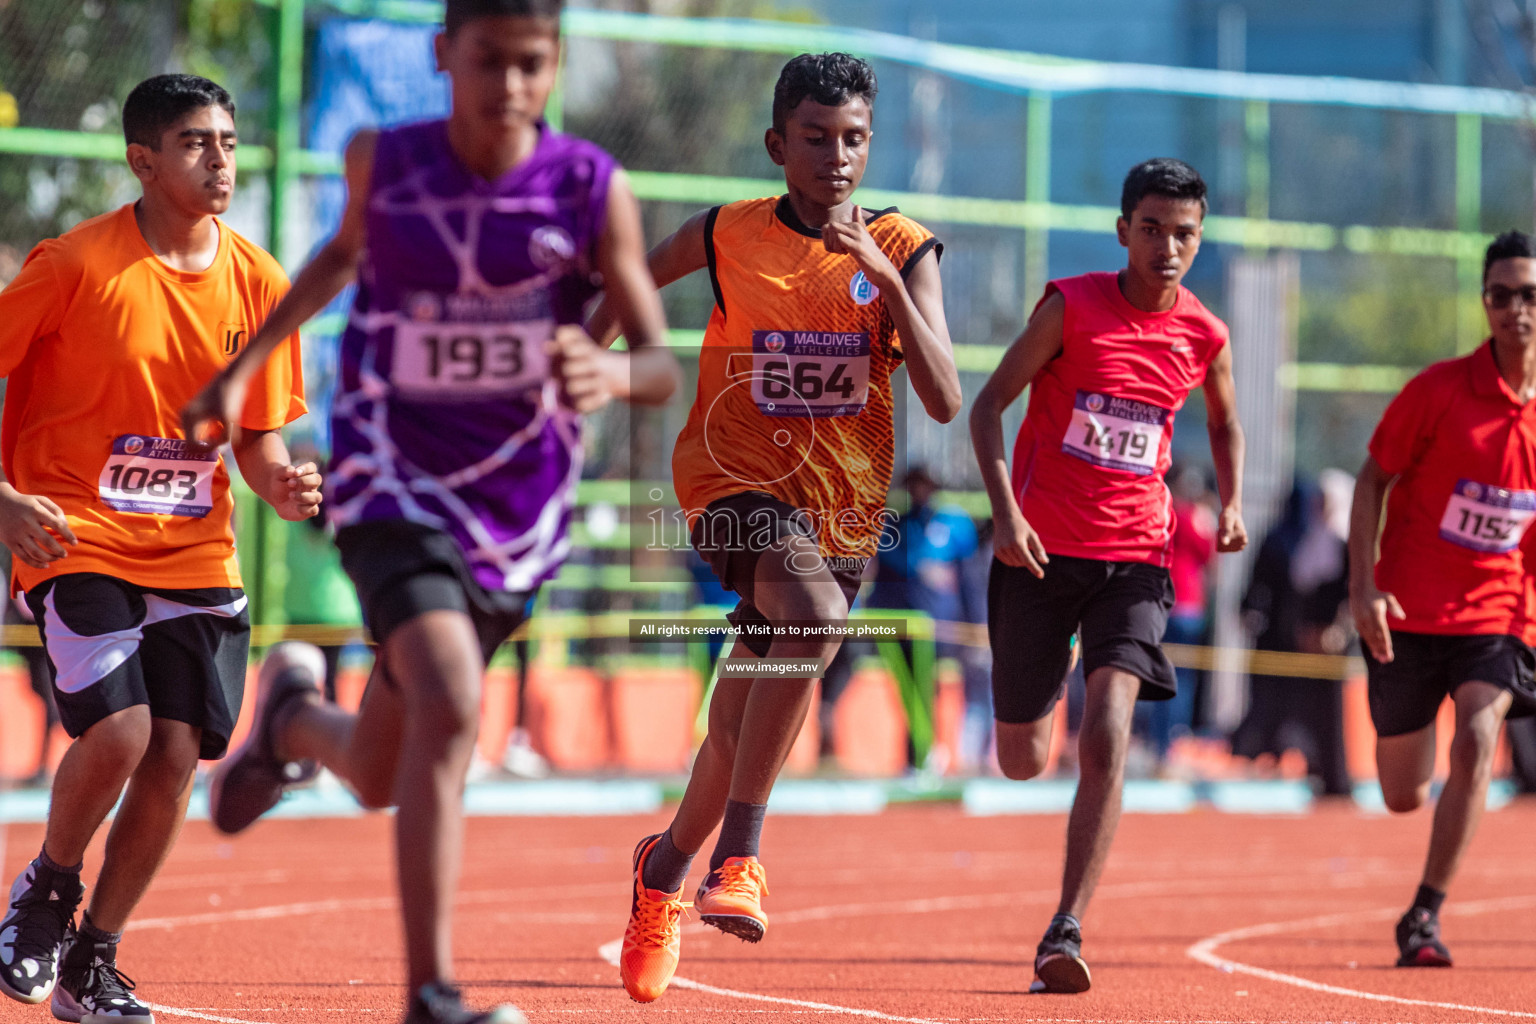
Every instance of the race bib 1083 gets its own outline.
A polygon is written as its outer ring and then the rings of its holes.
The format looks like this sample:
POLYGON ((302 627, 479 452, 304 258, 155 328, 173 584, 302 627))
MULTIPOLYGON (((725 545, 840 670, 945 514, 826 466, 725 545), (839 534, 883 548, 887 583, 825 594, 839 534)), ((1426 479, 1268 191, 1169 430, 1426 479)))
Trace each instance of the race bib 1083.
POLYGON ((122 435, 116 439, 99 478, 99 495, 104 504, 116 511, 203 518, 213 509, 213 477, 219 461, 216 450, 183 440, 136 435, 122 435))
POLYGON ((785 331, 753 331, 752 394, 762 414, 783 417, 833 417, 858 415, 867 403, 870 366, 870 339, 867 332, 785 331))
POLYGON ((1481 552, 1500 553, 1515 550, 1536 512, 1536 492, 1503 488, 1463 479, 1458 482, 1447 503, 1439 528, 1440 536, 1447 541, 1481 552))
POLYGON ((1140 476, 1155 473, 1165 432, 1173 411, 1147 403, 1081 390, 1076 395, 1072 417, 1062 443, 1062 451, 1098 466, 1130 472, 1140 476))

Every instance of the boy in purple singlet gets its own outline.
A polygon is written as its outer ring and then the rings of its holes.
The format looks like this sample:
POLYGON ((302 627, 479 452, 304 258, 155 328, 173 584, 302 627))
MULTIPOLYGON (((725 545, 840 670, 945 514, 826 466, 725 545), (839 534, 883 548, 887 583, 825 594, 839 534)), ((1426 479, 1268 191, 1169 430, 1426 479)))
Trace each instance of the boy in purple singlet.
POLYGON ((407 1024, 502 1024, 522 1018, 511 1006, 478 1013, 465 1009, 451 981, 451 911, 462 853, 463 785, 476 736, 481 678, 490 654, 520 624, 539 585, 555 574, 569 547, 567 528, 582 456, 580 416, 616 398, 647 404, 664 403, 680 383, 680 370, 664 345, 665 319, 646 265, 637 201, 613 158, 593 144, 553 132, 541 117, 558 67, 560 0, 448 0, 435 56, 453 83, 449 118, 357 135, 344 155, 349 198, 338 232, 304 269, 245 352, 184 413, 190 437, 230 422, 249 377, 272 348, 356 279, 358 288, 341 346, 327 502, 341 555, 380 650, 375 672, 356 716, 320 699, 323 660, 317 649, 295 643, 277 647, 262 667, 255 721, 249 740, 215 777, 211 797, 215 825, 237 833, 277 803, 285 787, 325 766, 347 781, 366 806, 397 806, 396 841, 410 990, 407 1024), (630 353, 601 350, 581 329, 583 306, 601 289, 624 322, 630 353))

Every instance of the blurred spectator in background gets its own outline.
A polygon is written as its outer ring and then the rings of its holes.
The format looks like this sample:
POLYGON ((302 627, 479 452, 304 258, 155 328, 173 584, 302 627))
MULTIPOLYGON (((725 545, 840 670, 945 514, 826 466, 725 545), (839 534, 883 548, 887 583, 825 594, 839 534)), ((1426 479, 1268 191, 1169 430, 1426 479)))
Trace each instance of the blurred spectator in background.
MULTIPOLYGON (((874 585, 869 598, 870 608, 903 609, 924 613, 937 622, 962 622, 961 570, 963 561, 976 553, 977 533, 968 513, 955 506, 934 507, 933 499, 941 487, 926 468, 919 466, 909 469, 902 481, 909 497, 909 508, 888 528, 879 548, 874 585)), ((948 640, 937 643, 936 656, 963 662, 964 647, 948 640)), ((910 641, 900 644, 909 676, 912 670, 912 645, 910 641)), ((909 763, 914 760, 909 742, 909 763)))
MULTIPOLYGON (((975 642, 959 645, 965 705, 957 751, 957 769, 963 773, 974 774, 988 768, 992 751, 993 708, 991 682, 992 659, 991 650, 983 630, 975 638, 975 642)), ((960 561, 961 621, 985 627, 987 620, 987 598, 993 551, 993 523, 990 517, 975 524, 976 544, 974 551, 960 561)))
MULTIPOLYGON (((1205 642, 1208 625, 1208 576, 1216 552, 1217 516, 1214 509, 1219 503, 1207 485, 1203 471, 1195 466, 1174 467, 1168 475, 1174 516, 1169 569, 1175 598, 1164 636, 1165 643, 1197 645, 1205 642)), ((1138 702, 1136 716, 1138 731, 1147 739, 1159 770, 1164 767, 1172 741, 1179 735, 1189 733, 1193 723, 1199 677, 1193 668, 1176 668, 1177 692, 1173 700, 1138 702)))
MULTIPOLYGON (((44 715, 42 724, 43 730, 36 769, 26 781, 27 785, 34 787, 49 787, 51 779, 53 738, 59 718, 53 696, 51 675, 46 656, 41 645, 17 645, 10 649, 21 658, 28 672, 31 688, 42 704, 44 715)), ((22 595, 19 593, 9 600, 3 620, 4 624, 33 626, 35 620, 22 595)))
MULTIPOLYGON (((1333 469, 1325 489, 1298 477, 1281 519, 1260 547, 1241 607, 1256 651, 1320 653, 1342 653, 1342 632, 1337 625, 1341 606, 1347 598, 1347 525, 1353 478, 1333 469), (1336 651, 1325 651, 1325 641, 1339 644, 1336 651)), ((1299 750, 1324 794, 1343 796, 1353 792, 1346 766, 1343 732, 1342 681, 1259 674, 1250 675, 1250 707, 1232 737, 1233 754, 1250 758, 1299 750)))

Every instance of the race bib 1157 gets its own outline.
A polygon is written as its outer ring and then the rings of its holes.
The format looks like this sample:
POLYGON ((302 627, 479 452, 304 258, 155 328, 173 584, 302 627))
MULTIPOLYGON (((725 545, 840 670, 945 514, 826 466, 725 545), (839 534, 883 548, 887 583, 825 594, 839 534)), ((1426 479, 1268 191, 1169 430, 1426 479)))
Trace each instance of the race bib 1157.
POLYGON ((115 511, 203 518, 213 509, 213 476, 218 464, 217 451, 182 440, 129 434, 116 438, 99 478, 99 498, 115 511))
POLYGON ((1503 488, 1463 479, 1458 482, 1447 503, 1439 528, 1440 536, 1447 541, 1481 552, 1502 553, 1516 548, 1536 512, 1536 492, 1503 488))
POLYGON ((782 417, 833 417, 858 415, 867 403, 870 359, 870 337, 864 332, 791 331, 766 330, 753 332, 752 394, 762 414, 782 417))
POLYGON ((1062 451, 1098 466, 1144 475, 1151 475, 1156 469, 1165 431, 1172 416, 1171 410, 1135 400, 1079 390, 1076 397, 1072 416, 1062 443, 1062 451))

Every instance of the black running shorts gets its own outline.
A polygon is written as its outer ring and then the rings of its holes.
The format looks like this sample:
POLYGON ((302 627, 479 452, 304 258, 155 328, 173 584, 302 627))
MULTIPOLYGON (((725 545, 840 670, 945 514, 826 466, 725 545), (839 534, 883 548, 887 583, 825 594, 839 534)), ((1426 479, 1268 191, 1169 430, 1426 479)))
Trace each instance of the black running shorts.
MULTIPOLYGON (((795 535, 814 538, 814 527, 806 513, 764 492, 750 491, 713 500, 695 522, 691 534, 691 544, 712 569, 725 588, 738 594, 741 600, 727 618, 737 629, 754 624, 768 624, 768 619, 751 601, 760 556, 779 538, 795 535)), ((828 565, 850 608, 860 588, 868 559, 829 560, 828 565)), ((766 634, 741 632, 740 639, 756 657, 766 657, 772 641, 766 634)))
POLYGON ((526 618, 534 593, 486 590, 474 577, 456 541, 447 533, 426 525, 394 519, 365 522, 341 528, 335 537, 343 568, 354 583, 366 624, 376 642, 382 645, 394 630, 407 621, 429 611, 445 610, 461 612, 471 618, 485 662, 526 618))
POLYGON ((1063 692, 1073 633, 1082 632, 1084 672, 1088 675, 1103 667, 1118 667, 1141 678, 1140 700, 1172 699, 1176 691, 1175 671, 1160 647, 1174 597, 1169 571, 1161 567, 1137 562, 1115 562, 1051 555, 1043 580, 1026 569, 993 560, 988 591, 988 628, 993 660, 994 718, 1005 723, 1034 722, 1048 715, 1063 692))
POLYGON ((246 598, 241 589, 224 587, 177 589, 145 587, 104 574, 78 573, 52 577, 27 592, 26 599, 36 619, 48 659, 61 723, 73 738, 109 716, 137 705, 148 705, 152 717, 187 723, 202 730, 200 755, 204 760, 223 757, 242 703, 249 651, 250 626, 246 598))
POLYGON ((1394 655, 1392 663, 1379 663, 1367 648, 1363 651, 1367 668, 1369 707, 1377 735, 1387 737, 1413 733, 1434 723, 1441 703, 1465 682, 1479 681, 1509 688, 1516 698, 1507 717, 1514 718, 1536 713, 1536 654, 1518 638, 1505 635, 1442 635, 1393 631, 1391 635, 1394 655))

